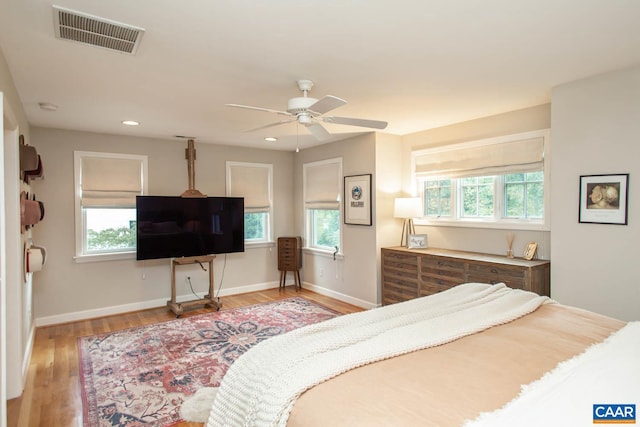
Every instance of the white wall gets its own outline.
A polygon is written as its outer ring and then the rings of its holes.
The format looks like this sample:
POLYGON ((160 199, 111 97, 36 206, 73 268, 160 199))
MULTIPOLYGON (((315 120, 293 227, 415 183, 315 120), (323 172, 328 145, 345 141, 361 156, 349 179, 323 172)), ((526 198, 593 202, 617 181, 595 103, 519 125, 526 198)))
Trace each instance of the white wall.
MULTIPOLYGON (((378 302, 376 250, 376 219, 374 214, 372 221, 372 226, 352 225, 343 224, 343 238, 341 251, 343 256, 335 260, 329 255, 305 252, 303 258, 302 279, 310 288, 327 295, 367 308, 376 306, 378 302)), ((343 158, 343 176, 372 173, 372 203, 373 213, 377 209, 375 193, 376 178, 375 163, 375 134, 369 133, 340 141, 303 150, 295 155, 295 170, 296 182, 295 189, 296 235, 304 236, 304 212, 302 200, 302 167, 304 163, 339 157, 343 158)))
POLYGON ((552 129, 553 135, 552 178, 552 235, 551 244, 553 256, 551 293, 553 298, 563 303, 588 309, 625 320, 640 320, 640 270, 636 269, 640 240, 640 74, 640 67, 636 67, 593 77, 556 87, 552 93, 552 129), (628 226, 578 223, 579 179, 580 175, 607 174, 629 173, 628 226))
MULTIPOLYGON (((402 137, 403 151, 403 182, 404 196, 413 195, 415 183, 411 181, 410 157, 412 151, 431 147, 457 143, 551 128, 551 105, 545 104, 533 107, 419 132, 402 137)), ((431 226, 416 225, 416 232, 428 235, 428 244, 432 247, 505 255, 507 250, 506 230, 467 227, 431 226)), ((515 254, 522 254, 527 243, 533 241, 538 243, 538 257, 542 259, 550 259, 550 231, 515 230, 515 238, 513 249, 515 254)), ((551 140, 551 159, 554 155, 554 136, 552 131, 551 140)))
POLYGON ((0 298, 0 388, 0 427, 6 423, 6 398, 18 397, 22 392, 27 372, 34 329, 32 318, 31 287, 30 281, 24 281, 22 273, 22 264, 23 244, 28 238, 28 233, 21 234, 19 226, 19 194, 20 186, 17 160, 18 156, 18 135, 23 134, 28 144, 30 140, 30 128, 9 69, 4 57, 0 51, 0 92, 2 96, 2 140, 0 146, 2 153, 0 164, 2 168, 3 207, 0 216, 0 221, 4 227, 0 240, 0 275, 2 290, 0 298))
POLYGON ((381 291, 382 280, 381 275, 381 248, 399 245, 403 220, 393 217, 394 205, 395 198, 402 195, 403 162, 402 153, 402 138, 398 136, 377 133, 375 155, 376 209, 374 213, 376 226, 376 260, 378 277, 377 284, 378 291, 377 300, 380 304, 382 300, 381 291))
MULTIPOLYGON (((34 309, 37 325, 47 324, 164 305, 170 297, 170 260, 137 261, 133 259, 79 263, 75 262, 73 151, 78 150, 140 154, 148 154, 149 176, 149 195, 179 195, 188 188, 187 162, 185 158, 186 141, 182 140, 165 140, 38 128, 32 128, 32 141, 43 158, 45 179, 33 183, 34 192, 45 205, 45 219, 33 229, 35 242, 47 248, 47 261, 42 271, 34 274, 34 309)), ((208 144, 199 144, 196 139, 195 188, 210 196, 225 196, 225 164, 226 160, 269 163, 274 165, 275 236, 293 233, 293 153, 271 150, 260 150, 208 144)), ((219 296, 274 287, 278 283, 277 253, 272 247, 246 248, 246 252, 227 255, 223 287, 219 296)), ((190 275, 196 292, 201 296, 208 289, 208 274, 195 265, 177 268, 177 295, 184 299, 193 299, 185 276, 190 275)), ((214 262, 214 279, 217 291, 222 275, 224 256, 220 254, 214 262)))

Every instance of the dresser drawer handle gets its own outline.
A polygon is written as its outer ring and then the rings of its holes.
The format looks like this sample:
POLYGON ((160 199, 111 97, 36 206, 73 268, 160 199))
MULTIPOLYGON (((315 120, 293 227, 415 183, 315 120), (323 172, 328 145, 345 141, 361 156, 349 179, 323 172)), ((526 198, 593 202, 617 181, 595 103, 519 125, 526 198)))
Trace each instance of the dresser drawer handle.
POLYGON ((498 270, 494 268, 493 267, 490 271, 495 274, 499 273, 498 272, 498 270))

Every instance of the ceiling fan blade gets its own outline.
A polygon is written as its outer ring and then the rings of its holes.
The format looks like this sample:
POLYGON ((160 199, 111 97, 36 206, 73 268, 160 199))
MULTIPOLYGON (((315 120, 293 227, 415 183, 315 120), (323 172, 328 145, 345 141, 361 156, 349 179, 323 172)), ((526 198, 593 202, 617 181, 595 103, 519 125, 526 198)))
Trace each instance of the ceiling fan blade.
POLYGON ((313 123, 307 126, 308 129, 313 136, 317 139, 321 141, 325 141, 330 139, 331 135, 323 126, 318 123, 313 123))
POLYGON ((259 107, 249 106, 237 104, 225 104, 225 106, 232 107, 247 109, 255 110, 259 111, 270 112, 283 115, 291 116, 292 114, 288 112, 270 109, 259 107))
POLYGON ((289 120, 284 120, 277 122, 269 124, 255 128, 244 131, 245 132, 251 132, 277 126, 280 125, 290 123, 296 121, 296 120, 297 119, 293 118, 289 120))
POLYGON ((388 123, 384 121, 371 120, 354 118, 342 117, 328 116, 320 118, 325 122, 339 124, 356 126, 373 128, 378 129, 385 129, 388 123))
POLYGON ((344 100, 330 95, 328 95, 317 101, 308 108, 311 111, 320 115, 339 107, 345 105, 347 102, 344 100))

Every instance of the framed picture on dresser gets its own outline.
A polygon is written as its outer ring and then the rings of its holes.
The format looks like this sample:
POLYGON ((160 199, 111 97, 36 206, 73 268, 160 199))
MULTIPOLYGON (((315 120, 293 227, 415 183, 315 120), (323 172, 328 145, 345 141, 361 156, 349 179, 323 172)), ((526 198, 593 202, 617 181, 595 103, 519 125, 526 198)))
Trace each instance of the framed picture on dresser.
POLYGON ((408 242, 407 243, 407 247, 410 249, 416 249, 420 248, 424 249, 428 247, 427 236, 426 234, 409 234, 408 242))

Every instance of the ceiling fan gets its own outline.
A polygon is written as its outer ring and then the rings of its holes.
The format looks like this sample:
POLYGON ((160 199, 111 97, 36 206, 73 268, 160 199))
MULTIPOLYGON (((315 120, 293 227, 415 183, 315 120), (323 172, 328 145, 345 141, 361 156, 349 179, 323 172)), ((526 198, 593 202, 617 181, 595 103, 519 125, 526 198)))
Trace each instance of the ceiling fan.
POLYGON ((249 130, 249 132, 294 122, 304 125, 317 140, 324 141, 331 138, 331 134, 324 128, 320 122, 331 123, 380 129, 386 128, 388 122, 354 118, 330 116, 325 116, 324 114, 346 104, 345 100, 329 95, 319 99, 308 97, 308 93, 313 86, 313 82, 309 80, 298 80, 297 83, 299 89, 303 92, 303 96, 289 99, 286 111, 282 111, 258 107, 235 104, 224 104, 227 106, 269 112, 290 117, 288 119, 273 123, 253 129, 249 130))

